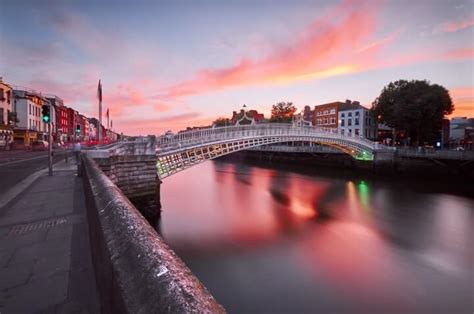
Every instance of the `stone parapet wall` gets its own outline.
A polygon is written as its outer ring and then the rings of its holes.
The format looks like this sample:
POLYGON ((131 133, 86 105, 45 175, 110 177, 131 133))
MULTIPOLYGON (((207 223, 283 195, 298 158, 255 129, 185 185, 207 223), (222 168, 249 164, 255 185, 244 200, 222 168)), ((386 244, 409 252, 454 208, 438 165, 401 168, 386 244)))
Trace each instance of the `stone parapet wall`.
POLYGON ((168 246, 164 242, 157 233, 116 185, 101 171, 96 162, 86 156, 82 156, 82 171, 86 197, 92 254, 98 288, 100 295, 102 313, 222 313, 226 311, 217 303, 207 290, 168 246))
POLYGON ((152 194, 153 196, 155 194, 158 182, 156 166, 156 155, 125 155, 121 156, 113 156, 106 158, 95 159, 101 169, 122 191, 128 198, 134 198, 152 194))
POLYGON ((161 182, 157 175, 156 162, 157 164, 156 147, 156 142, 155 137, 147 137, 144 141, 128 142, 119 143, 114 146, 105 148, 101 150, 91 150, 84 153, 89 157, 95 160, 97 164, 100 168, 109 178, 128 198, 152 224, 158 219, 161 206, 159 198, 159 191, 161 182))

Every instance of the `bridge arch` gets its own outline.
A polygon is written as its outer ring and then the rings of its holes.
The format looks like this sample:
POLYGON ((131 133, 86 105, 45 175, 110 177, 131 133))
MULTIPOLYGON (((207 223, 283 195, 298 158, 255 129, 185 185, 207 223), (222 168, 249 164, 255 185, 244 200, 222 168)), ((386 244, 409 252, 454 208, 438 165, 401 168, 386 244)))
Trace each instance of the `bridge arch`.
POLYGON ((373 160, 375 150, 380 149, 378 144, 358 136, 354 137, 338 133, 337 129, 327 128, 317 128, 309 126, 295 126, 287 124, 262 124, 258 125, 234 126, 200 129, 165 135, 158 137, 157 158, 158 156, 157 167, 158 175, 162 179, 176 173, 208 160, 246 149, 265 145, 288 142, 312 142, 334 147, 356 159, 367 160, 373 160))

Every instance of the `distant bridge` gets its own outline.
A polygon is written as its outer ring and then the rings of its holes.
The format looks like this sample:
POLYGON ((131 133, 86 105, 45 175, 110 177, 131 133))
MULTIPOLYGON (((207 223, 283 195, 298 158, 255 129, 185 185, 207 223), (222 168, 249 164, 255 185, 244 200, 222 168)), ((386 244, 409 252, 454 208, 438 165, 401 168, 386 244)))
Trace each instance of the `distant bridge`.
POLYGON ((157 140, 157 168, 159 177, 164 178, 183 170, 205 161, 238 151, 269 144, 289 142, 312 142, 333 147, 359 160, 373 161, 376 151, 391 151, 390 148, 355 135, 343 135, 333 128, 321 128, 309 126, 296 126, 289 124, 258 124, 256 125, 219 127, 187 131, 159 136, 157 140))

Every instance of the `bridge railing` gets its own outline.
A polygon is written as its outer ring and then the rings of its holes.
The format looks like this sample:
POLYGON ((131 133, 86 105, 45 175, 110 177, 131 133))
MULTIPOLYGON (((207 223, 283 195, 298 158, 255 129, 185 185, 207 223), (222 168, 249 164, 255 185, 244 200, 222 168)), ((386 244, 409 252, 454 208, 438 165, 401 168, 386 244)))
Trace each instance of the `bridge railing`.
POLYGON ((349 140, 365 147, 375 149, 375 143, 358 135, 344 135, 334 128, 326 128, 306 126, 294 126, 290 124, 278 124, 271 123, 265 124, 239 126, 232 126, 202 129, 180 132, 176 134, 168 134, 157 137, 157 143, 161 151, 187 147, 211 142, 267 136, 304 136, 313 137, 324 136, 322 137, 344 140, 349 140))

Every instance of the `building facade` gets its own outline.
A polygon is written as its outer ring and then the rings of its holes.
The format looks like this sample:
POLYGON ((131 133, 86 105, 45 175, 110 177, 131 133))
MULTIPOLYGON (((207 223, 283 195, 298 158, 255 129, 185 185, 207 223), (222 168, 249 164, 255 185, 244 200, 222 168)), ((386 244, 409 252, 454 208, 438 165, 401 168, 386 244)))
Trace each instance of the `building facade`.
POLYGON ((57 142, 63 143, 67 142, 67 126, 65 129, 65 123, 67 123, 67 116, 63 115, 66 112, 63 100, 57 96, 53 95, 45 96, 51 104, 54 109, 51 113, 51 126, 53 130, 53 140, 57 142))
POLYGON ((56 110, 56 140, 61 143, 67 143, 68 141, 69 120, 68 115, 68 109, 63 103, 58 101, 55 106, 56 110))
POLYGON ((47 124, 42 121, 42 105, 50 105, 49 101, 38 92, 30 90, 21 90, 13 89, 14 101, 13 108, 16 113, 17 118, 17 122, 14 129, 14 140, 20 144, 31 145, 32 142, 36 140, 43 140, 47 139, 47 124))
POLYGON ((76 128, 78 123, 78 119, 79 113, 75 110, 72 108, 67 107, 68 128, 67 134, 69 143, 70 142, 75 142, 77 139, 76 128))
MULTIPOLYGON (((86 119, 88 122, 88 120, 84 115, 80 114, 79 113, 77 123, 80 127, 80 132, 77 132, 77 134, 79 138, 81 141, 86 140, 87 140, 86 135, 86 119)), ((76 127, 76 132, 77 130, 77 125, 76 127)))
POLYGON ((321 127, 338 128, 338 115, 339 107, 344 103, 338 102, 332 102, 334 103, 329 103, 315 106, 313 113, 313 125, 317 127, 321 127))
POLYGON ((359 104, 355 104, 355 106, 351 104, 351 106, 342 106, 338 112, 338 116, 339 132, 343 135, 347 135, 363 137, 374 141, 377 137, 377 123, 375 118, 368 109, 364 107, 359 104))
POLYGON ((96 141, 98 140, 97 129, 96 131, 96 126, 93 122, 91 117, 89 120, 88 118, 88 128, 89 140, 92 141, 96 141))
POLYGON ((2 78, 0 78, 0 149, 8 150, 13 140, 13 127, 15 118, 13 112, 13 89, 7 84, 3 82, 2 78))
POLYGON ((101 130, 102 134, 102 139, 105 143, 105 141, 107 137, 107 133, 105 128, 102 124, 100 129, 99 128, 99 123, 98 119, 94 118, 90 118, 89 121, 90 124, 93 124, 93 128, 95 129, 95 136, 96 134, 95 140, 98 140, 99 132, 99 130, 101 130))
POLYGON ((465 129, 470 127, 470 128, 474 127, 474 118, 460 117, 455 117, 451 119, 450 124, 450 139, 455 141, 459 141, 465 137, 465 129))

